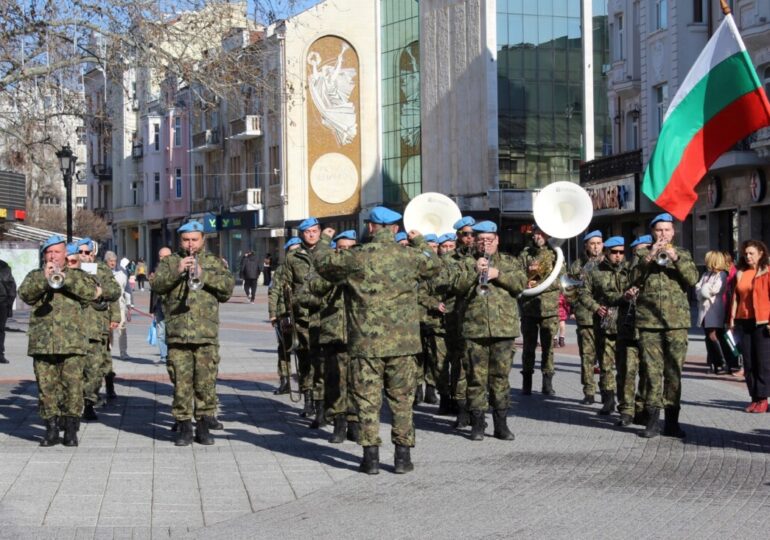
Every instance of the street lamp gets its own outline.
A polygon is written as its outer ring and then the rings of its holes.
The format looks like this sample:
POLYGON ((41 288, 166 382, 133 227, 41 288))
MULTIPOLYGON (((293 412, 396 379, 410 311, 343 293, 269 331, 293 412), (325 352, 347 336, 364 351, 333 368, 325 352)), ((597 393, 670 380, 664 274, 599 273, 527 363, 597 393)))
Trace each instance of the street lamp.
POLYGON ((73 231, 72 200, 71 191, 72 193, 72 178, 75 168, 77 157, 73 152, 68 143, 55 153, 60 163, 60 169, 62 173, 66 192, 66 213, 67 235, 67 243, 72 242, 73 231))

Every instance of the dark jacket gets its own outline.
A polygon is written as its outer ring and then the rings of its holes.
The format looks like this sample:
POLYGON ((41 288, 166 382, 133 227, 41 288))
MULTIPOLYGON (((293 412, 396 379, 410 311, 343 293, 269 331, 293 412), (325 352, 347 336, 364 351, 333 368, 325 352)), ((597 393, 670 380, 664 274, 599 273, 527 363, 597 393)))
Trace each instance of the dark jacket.
POLYGON ((6 302, 12 304, 17 294, 17 288, 10 266, 4 261, 0 260, 0 302, 6 302))
POLYGON ((260 263, 255 254, 251 253, 250 255, 243 257, 240 269, 240 275, 241 279, 256 280, 260 273, 260 263))

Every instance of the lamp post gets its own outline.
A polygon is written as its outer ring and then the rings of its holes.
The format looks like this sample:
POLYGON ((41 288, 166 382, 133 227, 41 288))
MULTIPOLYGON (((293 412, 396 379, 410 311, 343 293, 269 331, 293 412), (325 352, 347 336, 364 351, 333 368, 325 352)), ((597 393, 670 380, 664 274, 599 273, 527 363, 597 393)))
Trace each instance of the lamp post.
POLYGON ((66 214, 67 236, 67 243, 72 242, 73 230, 72 201, 71 193, 72 191, 72 179, 77 159, 77 156, 73 154, 71 147, 67 144, 60 150, 55 153, 60 163, 60 169, 62 173, 66 192, 66 214))

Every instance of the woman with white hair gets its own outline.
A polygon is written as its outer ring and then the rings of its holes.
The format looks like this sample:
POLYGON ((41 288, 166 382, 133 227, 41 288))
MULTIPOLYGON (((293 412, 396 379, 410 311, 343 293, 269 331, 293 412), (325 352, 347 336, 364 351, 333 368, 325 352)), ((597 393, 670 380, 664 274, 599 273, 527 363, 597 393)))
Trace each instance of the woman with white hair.
MULTIPOLYGON (((125 292, 128 282, 128 278, 127 274, 123 268, 118 267, 118 262, 116 254, 111 251, 107 251, 104 256, 105 263, 113 270, 113 274, 124 292, 119 299, 120 317, 120 323, 116 329, 118 333, 118 343, 120 358, 122 360, 128 359, 127 346, 127 332, 126 325, 128 321, 128 309, 130 304, 130 300, 125 292)), ((114 337, 111 341, 115 343, 114 337)), ((124 258, 122 262, 128 260, 124 258)))

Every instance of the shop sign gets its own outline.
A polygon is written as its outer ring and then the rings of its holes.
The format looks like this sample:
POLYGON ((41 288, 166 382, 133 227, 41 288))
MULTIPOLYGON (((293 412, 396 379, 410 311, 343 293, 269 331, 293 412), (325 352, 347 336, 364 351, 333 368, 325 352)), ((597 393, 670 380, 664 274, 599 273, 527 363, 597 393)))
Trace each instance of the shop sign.
POLYGON ((213 213, 205 213, 203 219, 204 233, 215 233, 217 230, 218 216, 213 213))
POLYGON ((750 184, 749 184, 752 202, 756 203, 760 202, 764 199, 766 192, 766 180, 764 172, 760 169, 756 169, 750 176, 750 184))
POLYGON ((256 219, 257 211, 249 211, 251 212, 224 213, 219 216, 218 228, 219 230, 242 229, 251 229, 256 228, 256 219))
POLYGON ((593 184, 584 186, 590 197, 593 203, 594 216, 610 215, 614 215, 637 212, 636 193, 636 186, 635 175, 631 174, 611 181, 593 184))
POLYGON ((6 219, 8 215, 8 209, 4 208, 0 208, 0 219, 6 219))

